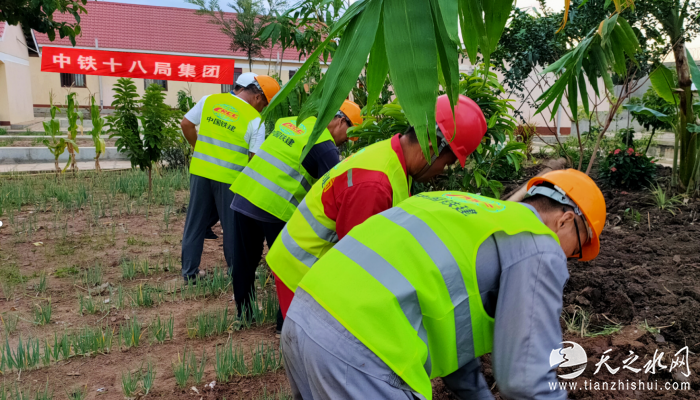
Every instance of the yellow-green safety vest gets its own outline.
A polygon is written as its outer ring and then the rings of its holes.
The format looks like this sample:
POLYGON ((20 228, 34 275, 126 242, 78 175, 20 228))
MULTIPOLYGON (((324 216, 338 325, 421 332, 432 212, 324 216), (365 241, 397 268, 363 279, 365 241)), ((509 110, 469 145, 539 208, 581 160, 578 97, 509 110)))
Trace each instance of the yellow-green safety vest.
POLYGON ((232 184, 247 164, 249 157, 248 144, 244 139, 249 123, 260 116, 256 109, 244 101, 229 93, 209 95, 205 100, 196 143, 190 165, 190 173, 220 182, 232 184))
POLYGON ((348 186, 352 185, 352 168, 377 171, 385 173, 392 187, 393 206, 408 198, 410 186, 402 165, 391 145, 391 138, 362 149, 337 165, 325 174, 311 189, 287 223, 267 255, 266 260, 269 266, 290 290, 295 291, 300 280, 309 270, 338 240, 335 221, 325 215, 322 199, 323 192, 329 189, 336 177, 348 171, 348 186))
POLYGON ((431 378, 447 376, 480 355, 492 352, 494 321, 484 309, 478 286, 475 264, 478 248, 492 234, 501 231, 509 235, 527 232, 539 235, 548 235, 558 241, 557 237, 529 208, 517 203, 497 200, 462 192, 431 192, 417 195, 355 227, 307 273, 299 285, 359 340, 378 356, 413 389, 427 398, 432 398, 431 378))
MULTIPOLYGON (((253 204, 263 210, 286 222, 290 219, 293 213, 316 181, 303 167, 301 161, 301 155, 308 141, 316 121, 316 117, 310 117, 300 125, 296 125, 297 117, 280 118, 276 123, 274 130, 261 146, 259 150, 231 186, 231 190, 245 198, 253 204)), ((334 140, 331 134, 326 128, 315 143, 320 143, 334 140)))

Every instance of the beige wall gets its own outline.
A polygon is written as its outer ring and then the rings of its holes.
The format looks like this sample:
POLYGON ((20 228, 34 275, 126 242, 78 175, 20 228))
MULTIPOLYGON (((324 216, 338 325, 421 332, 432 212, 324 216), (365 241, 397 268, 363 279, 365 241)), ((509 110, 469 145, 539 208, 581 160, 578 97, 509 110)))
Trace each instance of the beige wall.
MULTIPOLYGON (((76 93, 81 105, 89 105, 89 95, 94 93, 99 101, 99 80, 97 76, 86 75, 86 88, 65 88, 60 86, 60 73, 41 72, 41 58, 32 56, 29 61, 32 80, 32 99, 34 105, 49 105, 50 92, 53 91, 55 103, 61 104, 65 103, 65 97, 71 90, 76 93)), ((166 103, 173 106, 177 105, 177 91, 189 89, 195 101, 206 95, 221 92, 221 85, 217 84, 197 83, 174 81, 168 81, 168 89, 166 93, 166 103)), ((117 82, 118 77, 102 77, 103 91, 103 104, 108 107, 114 99, 113 85, 117 82)), ((274 66, 269 67, 265 63, 255 62, 253 66, 253 72, 260 74, 274 73, 274 66)), ((282 65, 282 83, 288 82, 289 71, 298 68, 302 64, 286 63, 282 65)), ((144 79, 133 79, 140 96, 145 93, 144 79)), ((249 71, 247 60, 236 60, 237 67, 242 68, 244 73, 249 71)))
POLYGON ((31 86, 31 76, 25 39, 20 27, 6 25, 0 44, 0 123, 7 125, 34 120, 31 86))

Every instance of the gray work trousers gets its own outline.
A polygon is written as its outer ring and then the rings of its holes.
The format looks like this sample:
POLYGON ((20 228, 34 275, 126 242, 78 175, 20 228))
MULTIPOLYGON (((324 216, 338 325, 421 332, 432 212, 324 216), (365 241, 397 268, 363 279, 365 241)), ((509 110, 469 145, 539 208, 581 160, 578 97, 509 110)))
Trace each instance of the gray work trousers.
POLYGON ((291 386, 294 399, 314 400, 373 399, 405 400, 424 399, 421 395, 413 391, 376 355, 357 339, 329 314, 309 295, 298 287, 290 307, 282 330, 281 343, 286 373, 291 386))
POLYGON ((229 206, 232 201, 234 194, 230 189, 231 185, 195 175, 190 176, 190 199, 186 217, 182 243, 182 275, 185 280, 195 277, 198 273, 203 247, 205 232, 212 225, 213 211, 215 210, 223 228, 224 254, 227 265, 230 271, 233 264, 233 229, 234 224, 233 213, 229 206))

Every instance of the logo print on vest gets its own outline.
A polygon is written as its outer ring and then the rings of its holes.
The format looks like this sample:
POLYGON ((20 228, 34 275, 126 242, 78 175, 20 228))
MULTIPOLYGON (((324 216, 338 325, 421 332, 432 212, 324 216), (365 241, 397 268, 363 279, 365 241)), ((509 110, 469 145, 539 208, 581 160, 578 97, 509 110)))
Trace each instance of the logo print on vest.
POLYGON ((286 122, 281 125, 280 130, 287 135, 298 136, 304 135, 306 132, 306 128, 302 123, 301 127, 298 127, 290 122, 286 122))
POLYGON ((239 117, 238 112, 233 106, 226 104, 220 104, 214 107, 213 113, 217 118, 226 122, 232 122, 236 121, 239 117))
POLYGON ((461 193, 446 193, 441 196, 460 203, 464 203, 476 206, 490 212, 499 212, 504 210, 506 206, 501 203, 491 199, 479 196, 473 196, 461 193))

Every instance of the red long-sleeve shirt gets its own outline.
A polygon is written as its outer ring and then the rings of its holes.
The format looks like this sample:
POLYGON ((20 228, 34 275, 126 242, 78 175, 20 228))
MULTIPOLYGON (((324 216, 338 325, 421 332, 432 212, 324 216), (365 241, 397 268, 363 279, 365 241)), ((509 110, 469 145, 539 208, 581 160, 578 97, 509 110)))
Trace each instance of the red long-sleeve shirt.
MULTIPOLYGON (((393 189, 385 172, 354 168, 336 177, 322 195, 322 201, 325 215, 336 222, 336 232, 340 240, 354 227, 360 224, 370 217, 391 208, 393 201, 393 189), (351 186, 347 183, 351 172, 351 186)), ((280 280, 276 279, 277 291, 284 317, 294 294, 280 280)), ((391 145, 399 160, 405 173, 407 174, 405 159, 399 140, 399 133, 391 138, 391 145)))
MULTIPOLYGON (((379 171, 368 170, 354 167, 351 171, 352 185, 348 185, 348 174, 350 170, 336 177, 328 189, 322 194, 322 202, 326 216, 336 222, 336 229, 339 239, 343 238, 353 227, 363 222, 370 217, 392 207, 393 193, 391 185, 386 173, 379 171)), ((405 159, 399 141, 398 133, 391 140, 392 148, 396 153, 406 174, 405 159)))

